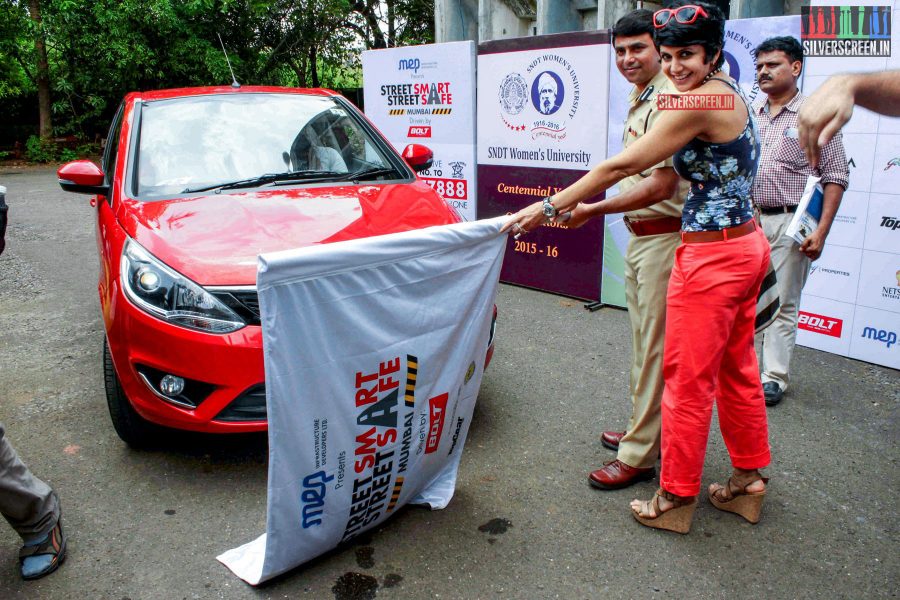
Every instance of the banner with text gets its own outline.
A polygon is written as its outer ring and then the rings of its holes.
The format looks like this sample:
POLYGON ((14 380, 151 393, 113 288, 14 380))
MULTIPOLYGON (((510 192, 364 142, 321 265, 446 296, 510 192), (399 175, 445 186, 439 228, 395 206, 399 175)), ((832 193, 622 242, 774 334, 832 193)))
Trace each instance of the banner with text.
MULTIPOLYGON (((606 120, 608 86, 609 34, 605 31, 591 31, 486 42, 478 46, 478 56, 478 214, 483 218, 516 211, 571 184, 605 158, 606 120)), ((549 225, 515 239, 511 237, 501 276, 503 281, 590 300, 599 300, 599 276, 602 257, 602 224, 598 220, 575 230, 549 225)))
MULTIPOLYGON (((842 129, 850 176, 849 185, 829 234, 823 255, 811 265, 810 274, 801 299, 797 344, 895 368, 900 367, 900 212, 900 119, 876 114, 856 106, 851 119, 842 129)), ((877 71, 900 68, 900 49, 893 46, 889 57, 835 55, 810 57, 805 60, 804 93, 808 95, 835 73, 846 72, 877 71)), ((889 6, 896 3, 876 0, 866 3, 875 6, 889 6)), ((900 11, 893 9, 894 22, 900 17, 900 11)), ((816 1, 810 4, 827 6, 831 4, 816 1)))
POLYGON ((259 257, 258 282, 264 349, 269 435, 269 464, 266 534, 217 558, 236 574, 253 586, 297 566, 382 523, 407 502, 443 509, 453 496, 458 466, 481 382, 490 338, 494 305, 507 235, 498 233, 505 217, 266 254, 259 257))
POLYGON ((434 162, 430 169, 418 174, 468 221, 476 218, 475 110, 475 44, 471 41, 446 43, 365 51, 362 55, 365 114, 400 152, 410 143, 423 144, 434 152, 434 162))

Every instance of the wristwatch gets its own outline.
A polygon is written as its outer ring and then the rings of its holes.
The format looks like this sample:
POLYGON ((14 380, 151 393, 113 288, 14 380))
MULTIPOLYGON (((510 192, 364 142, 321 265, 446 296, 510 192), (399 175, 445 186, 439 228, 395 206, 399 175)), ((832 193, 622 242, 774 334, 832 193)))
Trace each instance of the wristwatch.
POLYGON ((555 218, 558 213, 557 209, 553 206, 552 202, 552 197, 548 196, 543 199, 543 205, 542 210, 543 214, 546 219, 551 220, 555 218))

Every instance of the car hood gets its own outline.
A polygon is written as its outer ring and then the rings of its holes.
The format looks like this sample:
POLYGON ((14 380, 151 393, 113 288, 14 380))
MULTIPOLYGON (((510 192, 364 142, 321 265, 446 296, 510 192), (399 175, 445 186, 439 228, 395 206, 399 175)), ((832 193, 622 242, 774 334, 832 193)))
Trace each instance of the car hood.
POLYGON ((269 189, 250 192, 213 194, 148 202, 126 199, 118 205, 117 217, 128 235, 169 266, 201 285, 255 285, 258 254, 398 232, 430 226, 459 222, 459 216, 426 184, 419 180, 412 183, 376 185, 351 185, 327 188, 269 189))

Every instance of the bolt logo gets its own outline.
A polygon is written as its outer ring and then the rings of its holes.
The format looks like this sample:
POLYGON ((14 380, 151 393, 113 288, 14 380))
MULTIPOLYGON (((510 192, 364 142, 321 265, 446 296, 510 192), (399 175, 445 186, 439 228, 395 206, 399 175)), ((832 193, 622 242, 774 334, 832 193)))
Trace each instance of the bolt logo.
POLYGON ((428 138, 432 136, 432 130, 431 126, 409 126, 407 137, 428 138))
POLYGON ((861 337, 876 341, 885 343, 886 347, 889 348, 897 342, 897 334, 892 331, 877 329, 873 327, 864 327, 861 337))
POLYGON ((558 111, 565 97, 565 89, 559 76, 555 73, 551 71, 544 71, 537 76, 532 84, 531 93, 531 99, 532 103, 542 115, 552 115, 558 111))
POLYGON ((843 320, 829 317, 803 311, 800 311, 798 319, 798 327, 801 329, 833 337, 841 337, 843 320))
POLYGON ((432 453, 437 450, 442 431, 448 398, 447 392, 428 400, 429 410, 429 426, 425 454, 432 453))
POLYGON ((895 157, 887 162, 886 167, 885 165, 884 171, 886 171, 895 166, 900 167, 900 157, 895 157))
POLYGON ((420 61, 417 57, 413 59, 403 59, 399 60, 398 66, 398 70, 402 71, 405 70, 411 70, 415 73, 417 72, 421 65, 420 61))

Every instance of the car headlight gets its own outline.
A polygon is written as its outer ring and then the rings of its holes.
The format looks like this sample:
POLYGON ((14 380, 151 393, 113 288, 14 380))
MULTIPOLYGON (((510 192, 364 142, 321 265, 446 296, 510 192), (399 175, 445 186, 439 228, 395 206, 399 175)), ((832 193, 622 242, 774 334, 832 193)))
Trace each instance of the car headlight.
POLYGON ((246 323, 232 310, 197 284, 165 265, 133 240, 128 239, 123 249, 121 271, 123 288, 128 298, 141 309, 163 320, 182 327, 218 334, 229 333, 244 327, 246 323))

